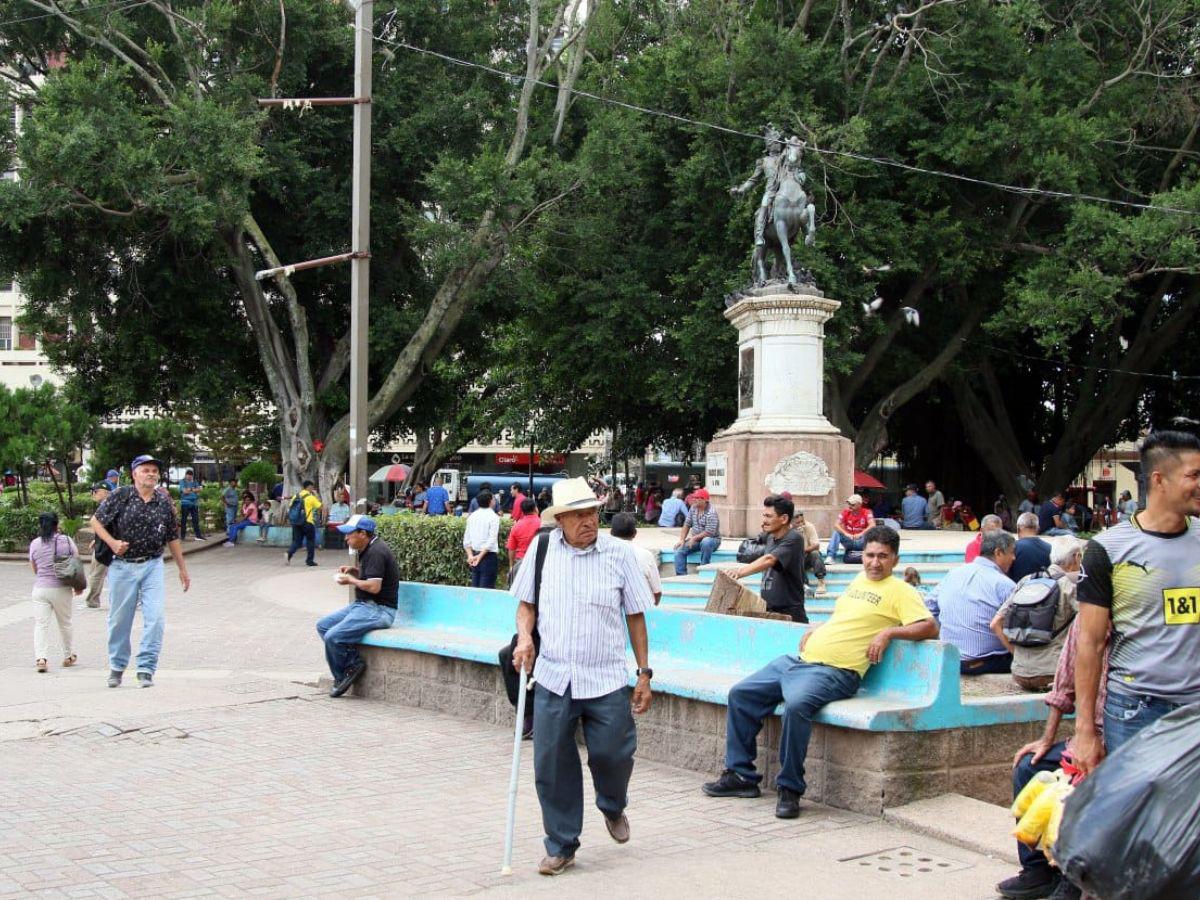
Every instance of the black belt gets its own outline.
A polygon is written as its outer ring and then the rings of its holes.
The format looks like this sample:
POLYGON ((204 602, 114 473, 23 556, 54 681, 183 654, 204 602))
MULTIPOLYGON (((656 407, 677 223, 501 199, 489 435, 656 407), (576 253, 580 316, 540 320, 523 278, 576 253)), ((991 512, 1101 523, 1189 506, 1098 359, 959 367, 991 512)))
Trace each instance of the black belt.
POLYGON ((132 564, 140 564, 154 560, 161 559, 161 554, 157 555, 133 558, 120 557, 116 557, 117 560, 132 564))

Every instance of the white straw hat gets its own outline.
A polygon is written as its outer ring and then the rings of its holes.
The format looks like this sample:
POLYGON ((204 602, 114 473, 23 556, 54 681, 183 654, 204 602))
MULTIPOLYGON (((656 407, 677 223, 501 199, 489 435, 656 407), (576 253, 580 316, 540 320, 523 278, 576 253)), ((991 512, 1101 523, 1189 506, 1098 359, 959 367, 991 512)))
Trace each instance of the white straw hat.
POLYGON ((541 517, 544 524, 556 525, 556 517, 567 512, 599 507, 600 503, 584 477, 559 480, 553 484, 552 495, 552 504, 543 511, 541 517))

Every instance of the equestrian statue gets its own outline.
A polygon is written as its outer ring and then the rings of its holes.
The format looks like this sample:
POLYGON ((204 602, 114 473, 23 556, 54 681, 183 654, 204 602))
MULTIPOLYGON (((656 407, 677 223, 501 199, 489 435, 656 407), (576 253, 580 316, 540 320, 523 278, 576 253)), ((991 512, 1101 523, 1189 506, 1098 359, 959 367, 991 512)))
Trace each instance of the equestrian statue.
POLYGON ((758 160, 754 171, 746 181, 730 190, 733 196, 742 196, 759 180, 764 180, 764 192, 754 220, 754 245, 751 267, 754 287, 763 287, 771 281, 786 281, 790 289, 799 283, 813 284, 812 275, 803 269, 799 279, 793 267, 791 245, 801 226, 805 227, 805 245, 814 245, 816 230, 815 208, 804 188, 807 177, 801 166, 801 157, 805 144, 794 134, 784 142, 782 134, 774 125, 768 125, 764 134, 765 156, 758 160), (775 256, 769 273, 767 263, 767 250, 773 251, 775 256))

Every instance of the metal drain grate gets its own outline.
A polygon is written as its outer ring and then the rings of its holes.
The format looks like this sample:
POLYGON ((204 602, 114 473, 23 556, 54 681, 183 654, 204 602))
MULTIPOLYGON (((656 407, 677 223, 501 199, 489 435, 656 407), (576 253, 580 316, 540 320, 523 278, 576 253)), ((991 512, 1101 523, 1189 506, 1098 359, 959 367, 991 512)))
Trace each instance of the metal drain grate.
POLYGON ((839 860, 843 864, 864 868, 899 877, 908 878, 962 870, 970 868, 971 864, 951 860, 931 853, 907 846, 902 846, 839 860))

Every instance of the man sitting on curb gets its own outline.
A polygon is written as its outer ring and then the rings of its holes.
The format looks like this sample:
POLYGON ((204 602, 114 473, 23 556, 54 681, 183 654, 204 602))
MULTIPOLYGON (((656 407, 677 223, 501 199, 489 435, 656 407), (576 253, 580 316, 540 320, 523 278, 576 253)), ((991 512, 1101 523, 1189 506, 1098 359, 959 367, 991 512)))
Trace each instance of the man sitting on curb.
POLYGON ((826 623, 808 630, 801 639, 798 656, 784 655, 731 688, 728 696, 725 770, 718 780, 702 786, 708 797, 759 797, 761 776, 755 769, 756 739, 765 719, 784 703, 776 817, 794 818, 800 815, 799 799, 805 793, 804 765, 814 717, 826 704, 853 696, 871 664, 879 662, 892 639, 921 640, 938 638, 938 626, 915 589, 892 574, 899 559, 899 534, 886 526, 877 526, 864 533, 863 570, 837 599, 833 615, 826 623))
POLYGON ((370 631, 390 627, 396 615, 398 587, 400 579, 398 566, 388 545, 376 536, 376 523, 371 517, 355 515, 337 529, 346 536, 347 545, 358 554, 358 566, 340 566, 336 578, 338 584, 355 586, 355 597, 352 603, 320 619, 315 628, 325 644, 325 653, 334 681, 330 697, 341 697, 363 673, 366 666, 357 646, 363 636, 370 631))
POLYGON ((1015 558, 1015 539, 1006 531, 993 531, 984 535, 979 556, 972 563, 954 567, 942 580, 925 601, 939 623, 943 640, 956 646, 960 654, 960 671, 962 675, 1006 674, 1011 671, 1012 655, 991 629, 991 621, 1016 588, 1007 574, 1015 558))
POLYGON ((835 563, 839 549, 843 551, 860 551, 864 548, 866 532, 876 525, 872 512, 864 507, 863 498, 858 494, 852 494, 847 499, 847 507, 841 511, 834 525, 827 548, 827 564, 835 563))
POLYGON ((683 524, 679 539, 675 546, 675 573, 681 576, 687 574, 687 562, 689 555, 699 551, 701 555, 700 564, 707 565, 711 560, 712 555, 720 546, 720 530, 718 514, 711 508, 709 494, 706 489, 700 488, 693 492, 688 499, 691 507, 683 524))

